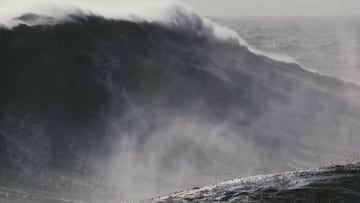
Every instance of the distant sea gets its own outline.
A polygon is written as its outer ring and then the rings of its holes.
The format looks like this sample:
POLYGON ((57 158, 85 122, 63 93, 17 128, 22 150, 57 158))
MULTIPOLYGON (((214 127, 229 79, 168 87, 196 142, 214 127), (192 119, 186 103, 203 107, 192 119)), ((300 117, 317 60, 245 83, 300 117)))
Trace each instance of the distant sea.
POLYGON ((348 80, 360 83, 360 16, 355 17, 243 17, 233 18, 229 17, 213 18, 212 20, 228 27, 234 30, 253 47, 265 51, 279 53, 295 58, 300 64, 308 68, 348 80))

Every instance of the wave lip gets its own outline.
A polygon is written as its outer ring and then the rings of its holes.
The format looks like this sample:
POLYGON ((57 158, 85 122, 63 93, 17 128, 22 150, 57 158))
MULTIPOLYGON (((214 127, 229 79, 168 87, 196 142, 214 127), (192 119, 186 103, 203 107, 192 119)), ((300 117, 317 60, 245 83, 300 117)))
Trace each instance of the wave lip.
MULTIPOLYGON (((53 2, 48 3, 40 1, 40 3, 34 2, 35 7, 27 3, 28 7, 24 6, 17 12, 9 14, 0 18, 3 21, 2 24, 12 28, 22 23, 28 23, 31 21, 33 25, 41 25, 58 23, 62 23, 65 21, 72 19, 67 17, 74 14, 77 15, 98 15, 109 19, 128 20, 139 22, 159 23, 172 29, 184 31, 195 35, 213 37, 222 40, 234 40, 239 41, 239 37, 234 31, 218 25, 214 25, 213 23, 197 14, 193 9, 177 1, 158 1, 160 0, 150 3, 138 2, 119 5, 113 5, 95 4, 72 1, 66 1, 62 4, 53 2), (29 13, 33 9, 38 11, 35 14, 29 13), (49 7, 49 9, 44 9, 44 7, 49 7), (56 12, 51 12, 52 10, 56 10, 56 12)), ((3 13, 8 10, 14 9, 17 5, 16 3, 9 3, 4 5, 3 9, 3 13)))
MULTIPOLYGON (((22 13, 17 12, 18 17, 13 14, 3 17, 3 23, 0 15, 0 23, 10 28, 14 28, 20 24, 26 24, 31 26, 36 25, 52 25, 67 22, 73 20, 71 16, 89 16, 93 15, 102 16, 107 19, 128 20, 139 23, 144 22, 161 24, 165 27, 197 36, 203 36, 211 39, 229 43, 230 44, 243 46, 248 48, 250 52, 273 59, 280 62, 294 63, 299 64, 294 58, 283 54, 273 53, 269 53, 258 50, 248 45, 245 40, 240 37, 235 31, 215 23, 201 16, 190 7, 180 2, 173 0, 168 1, 158 0, 150 3, 136 2, 119 5, 91 4, 80 1, 65 1, 64 3, 52 2, 50 3, 46 2, 34 3, 38 11, 38 14, 29 13, 26 9, 22 8, 22 13), (52 9, 42 9, 47 6, 52 9), (57 12, 50 12, 53 10, 57 12)), ((17 4, 8 4, 9 10, 17 4)), ((309 69, 305 70, 314 71, 309 69)))

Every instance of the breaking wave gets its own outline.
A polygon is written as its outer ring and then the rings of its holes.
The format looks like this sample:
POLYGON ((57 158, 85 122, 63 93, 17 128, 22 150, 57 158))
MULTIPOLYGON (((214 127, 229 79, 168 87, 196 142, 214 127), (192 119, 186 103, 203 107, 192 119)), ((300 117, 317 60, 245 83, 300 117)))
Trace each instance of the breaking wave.
POLYGON ((216 26, 190 9, 179 4, 169 4, 164 15, 150 19, 132 15, 128 18, 105 17, 99 13, 78 10, 59 17, 34 13, 23 14, 4 24, 0 31, 0 180, 2 187, 16 189, 18 196, 27 191, 43 191, 46 197, 102 202, 104 198, 136 199, 153 196, 193 185, 207 184, 223 178, 275 171, 320 166, 330 162, 342 162, 347 155, 358 153, 360 108, 358 101, 360 90, 357 85, 305 70, 297 64, 279 60, 255 52, 232 31, 216 26))

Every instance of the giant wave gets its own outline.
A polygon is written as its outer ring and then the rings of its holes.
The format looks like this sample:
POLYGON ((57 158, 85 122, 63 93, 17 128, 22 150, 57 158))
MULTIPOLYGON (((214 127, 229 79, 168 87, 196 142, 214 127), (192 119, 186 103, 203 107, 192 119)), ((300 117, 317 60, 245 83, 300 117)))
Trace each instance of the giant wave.
MULTIPOLYGON (((193 185, 204 184, 236 176, 309 167, 317 167, 330 162, 342 162, 344 155, 358 153, 360 107, 358 101, 360 90, 357 85, 334 78, 305 70, 298 64, 274 59, 253 51, 232 31, 218 27, 177 3, 168 8, 167 20, 130 20, 79 12, 72 13, 58 18, 31 13, 25 14, 13 19, 14 24, 0 28, 0 161, 0 182, 4 188, 16 190, 18 195, 24 192, 42 191, 45 197, 101 202, 111 197, 123 199, 137 199, 162 194, 193 185)), ((47 202, 40 197, 34 202, 47 202)))

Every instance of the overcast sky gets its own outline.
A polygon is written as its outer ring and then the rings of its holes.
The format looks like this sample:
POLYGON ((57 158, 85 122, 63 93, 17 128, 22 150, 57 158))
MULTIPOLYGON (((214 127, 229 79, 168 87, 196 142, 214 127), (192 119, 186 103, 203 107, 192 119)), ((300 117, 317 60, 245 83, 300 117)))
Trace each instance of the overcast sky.
MULTIPOLYGON (((281 16, 351 16, 355 15, 360 16, 360 0, 177 0, 188 4, 201 14, 205 16, 281 16)), ((132 3, 137 3, 144 4, 157 2, 155 0, 68 0, 71 1, 89 3, 97 3, 112 5, 114 9, 121 7, 121 4, 132 3)), ((64 1, 50 0, 34 0, 30 1, 20 0, 0 0, 0 15, 9 9, 3 5, 5 5, 10 2, 12 3, 16 2, 14 9, 20 10, 27 5, 32 5, 33 3, 46 2, 62 2, 64 1)))
POLYGON ((191 6, 204 15, 209 16, 337 16, 360 15, 360 0, 181 0, 191 6))

